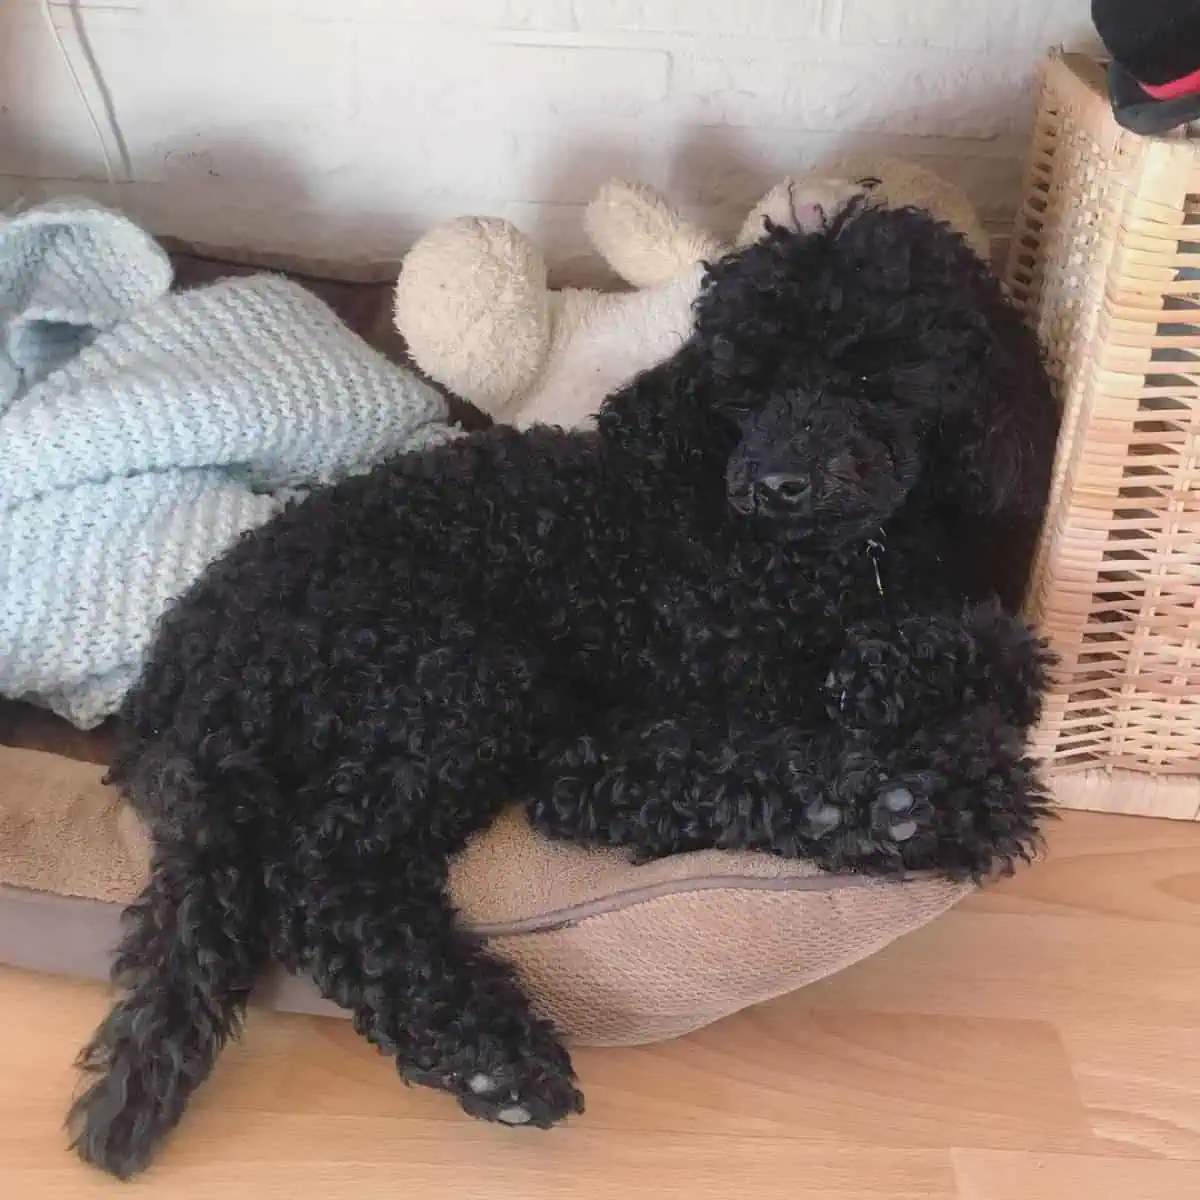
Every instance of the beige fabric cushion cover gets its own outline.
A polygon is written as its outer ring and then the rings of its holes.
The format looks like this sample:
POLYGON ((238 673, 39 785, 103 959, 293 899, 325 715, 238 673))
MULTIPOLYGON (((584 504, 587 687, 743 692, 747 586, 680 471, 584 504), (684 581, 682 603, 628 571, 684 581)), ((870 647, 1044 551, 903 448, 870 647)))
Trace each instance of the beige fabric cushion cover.
MULTIPOLYGON (((632 1044, 675 1036, 838 971, 938 916, 971 889, 932 878, 883 882, 824 873, 809 865, 759 854, 705 851, 634 867, 619 852, 590 850, 544 840, 514 810, 471 844, 452 866, 451 892, 464 922, 488 938, 494 949, 514 963, 537 1006, 577 1043, 632 1044)), ((90 977, 105 977, 121 907, 138 893, 146 874, 147 839, 135 817, 101 781, 103 767, 37 751, 0 746, 0 963, 90 977)), ((287 1010, 346 1015, 318 995, 310 982, 279 972, 260 991, 259 1000, 287 1010)))

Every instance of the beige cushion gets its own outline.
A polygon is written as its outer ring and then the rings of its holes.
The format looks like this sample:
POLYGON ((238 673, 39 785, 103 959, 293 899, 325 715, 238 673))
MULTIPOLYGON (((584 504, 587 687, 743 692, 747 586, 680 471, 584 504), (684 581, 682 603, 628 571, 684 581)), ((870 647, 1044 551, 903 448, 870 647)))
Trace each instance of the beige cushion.
MULTIPOLYGON (((884 882, 820 872, 809 864, 757 854, 705 851, 634 867, 618 852, 589 850, 540 838, 515 809, 472 843, 453 865, 450 890, 464 920, 516 965, 537 1006, 577 1043, 630 1044, 675 1036, 838 971, 938 916, 971 889, 931 878, 884 882)), ((103 767, 41 752, 0 746, 0 963, 94 978, 104 978, 121 908, 138 893, 147 870, 147 840, 135 817, 101 781, 103 767)), ((259 1000, 283 1009, 344 1015, 301 979, 277 973, 260 989, 259 1000)))

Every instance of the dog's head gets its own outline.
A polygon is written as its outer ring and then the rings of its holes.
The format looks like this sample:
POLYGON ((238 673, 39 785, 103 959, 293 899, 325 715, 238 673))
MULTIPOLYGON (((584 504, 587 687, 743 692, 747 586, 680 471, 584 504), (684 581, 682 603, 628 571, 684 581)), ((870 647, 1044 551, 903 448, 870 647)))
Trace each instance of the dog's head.
POLYGON ((699 379, 694 398, 729 433, 723 474, 728 502, 739 517, 770 524, 784 537, 817 536, 830 541, 847 540, 881 526, 919 485, 962 512, 986 515, 1039 507, 1044 496, 1054 441, 1054 411, 1036 343, 992 275, 959 235, 921 211, 854 206, 819 233, 805 235, 775 227, 762 241, 713 265, 698 301, 693 355, 699 379))

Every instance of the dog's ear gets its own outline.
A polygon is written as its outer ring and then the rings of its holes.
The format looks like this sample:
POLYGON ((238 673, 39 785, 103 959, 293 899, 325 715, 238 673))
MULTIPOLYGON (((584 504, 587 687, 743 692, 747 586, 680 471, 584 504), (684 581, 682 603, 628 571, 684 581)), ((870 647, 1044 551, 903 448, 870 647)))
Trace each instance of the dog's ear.
POLYGON ((922 402, 930 406, 937 425, 937 449, 932 462, 938 488, 957 506, 979 515, 1040 515, 1048 489, 1057 432, 1057 409, 1036 338, 991 270, 958 233, 921 210, 865 208, 852 214, 833 232, 859 286, 869 290, 874 305, 886 305, 897 340, 915 354, 924 384, 922 402))
POLYGON ((1034 516, 1040 514, 1048 492, 1058 428, 1057 406, 1035 336, 995 280, 988 275, 975 290, 974 317, 958 361, 966 376, 966 388, 946 409, 943 419, 946 439, 944 459, 963 502, 981 514, 1013 513, 1034 516))
POLYGON ((598 425, 610 442, 621 447, 653 471, 696 474, 707 467, 721 472, 733 444, 731 429, 714 413, 710 401, 711 388, 707 358, 693 337, 671 357, 642 372, 606 399, 598 415, 598 425))
POLYGON ((1036 338, 990 273, 973 290, 974 316, 957 369, 968 373, 968 385, 957 403, 946 409, 939 437, 941 453, 934 456, 944 479, 949 506, 956 510, 964 539, 973 539, 980 582, 987 581, 1010 610, 1017 611, 1023 603, 1040 533, 1050 487, 1058 430, 1058 411, 1036 338))

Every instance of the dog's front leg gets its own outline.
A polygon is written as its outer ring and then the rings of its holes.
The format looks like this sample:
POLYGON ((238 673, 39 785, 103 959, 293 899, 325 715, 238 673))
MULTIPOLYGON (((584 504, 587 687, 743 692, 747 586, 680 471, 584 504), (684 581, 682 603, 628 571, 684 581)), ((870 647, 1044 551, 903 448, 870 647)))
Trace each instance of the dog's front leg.
POLYGON ((844 645, 824 681, 825 707, 831 719, 859 729, 921 728, 933 721, 988 705, 994 706, 1005 723, 1025 731, 1037 720, 1051 659, 1044 645, 1028 626, 993 604, 977 604, 958 612, 909 613, 892 622, 855 625, 846 630, 844 645))
POLYGON ((1031 854, 1047 797, 1024 751, 1023 736, 994 705, 934 719, 918 730, 888 726, 866 731, 832 719, 802 727, 760 718, 698 713, 628 725, 607 739, 580 738, 547 756, 545 778, 527 801, 530 821, 545 834, 586 844, 628 847, 639 860, 703 848, 760 849, 783 856, 808 858, 827 868, 890 874, 916 869, 935 869, 957 877, 983 874, 1031 854))
POLYGON ((705 848, 765 849, 789 857, 819 857, 819 847, 841 820, 838 810, 829 803, 822 782, 823 767, 816 752, 820 734, 747 714, 731 715, 699 710, 680 715, 623 720, 603 734, 582 736, 549 748, 542 757, 542 778, 526 801, 531 824, 548 836, 589 845, 627 847, 636 861, 705 848))

